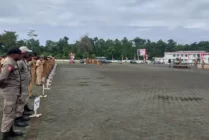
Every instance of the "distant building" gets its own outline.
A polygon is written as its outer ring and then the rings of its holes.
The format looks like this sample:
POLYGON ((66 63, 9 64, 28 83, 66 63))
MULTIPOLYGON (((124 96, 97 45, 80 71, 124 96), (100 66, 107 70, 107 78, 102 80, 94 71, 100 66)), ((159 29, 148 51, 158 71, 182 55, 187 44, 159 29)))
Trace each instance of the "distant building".
POLYGON ((209 63, 209 52, 203 51, 178 51, 176 52, 166 52, 164 53, 164 57, 161 58, 157 57, 153 59, 156 61, 158 61, 164 63, 162 62, 167 63, 168 63, 168 61, 170 58, 172 62, 176 61, 177 58, 182 59, 184 63, 193 63, 195 59, 199 60, 200 61, 204 60, 205 63, 209 63))
POLYGON ((153 59, 155 62, 156 63, 165 63, 164 58, 165 57, 153 57, 153 59))

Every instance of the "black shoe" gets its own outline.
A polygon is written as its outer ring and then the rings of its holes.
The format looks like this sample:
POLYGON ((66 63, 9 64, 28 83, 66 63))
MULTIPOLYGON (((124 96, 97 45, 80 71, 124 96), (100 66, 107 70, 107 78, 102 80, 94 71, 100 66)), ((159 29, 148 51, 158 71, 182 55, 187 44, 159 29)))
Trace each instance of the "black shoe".
POLYGON ((11 136, 14 137, 23 136, 23 133, 20 131, 15 131, 14 132, 13 127, 11 127, 10 132, 11 136))
POLYGON ((28 116, 32 115, 32 112, 28 112, 24 111, 23 114, 24 116, 28 116))
POLYGON ((25 127, 29 125, 25 122, 23 122, 19 120, 20 121, 15 120, 14 125, 18 127, 25 127))
POLYGON ((22 116, 22 120, 25 121, 29 121, 30 119, 30 117, 26 116, 22 116))
POLYGON ((2 140, 14 140, 12 137, 10 132, 5 132, 4 134, 3 132, 3 136, 2 140))
POLYGON ((27 104, 24 106, 24 111, 29 112, 34 110, 32 109, 30 109, 27 104))
POLYGON ((23 121, 21 122, 29 121, 31 119, 27 116, 20 116, 22 117, 18 117, 14 120, 19 121, 23 121))

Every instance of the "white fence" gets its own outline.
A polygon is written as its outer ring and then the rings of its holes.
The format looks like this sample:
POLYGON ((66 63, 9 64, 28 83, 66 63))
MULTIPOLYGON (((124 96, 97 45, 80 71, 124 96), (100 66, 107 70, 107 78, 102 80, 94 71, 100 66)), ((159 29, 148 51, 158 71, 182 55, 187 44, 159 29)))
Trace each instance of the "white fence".
POLYGON ((55 72, 57 64, 55 62, 55 64, 48 77, 46 80, 47 81, 43 83, 43 86, 42 95, 41 95, 37 97, 36 98, 34 101, 34 114, 30 116, 31 118, 38 117, 42 116, 42 114, 39 114, 37 113, 40 106, 41 98, 45 98, 48 96, 45 94, 45 90, 50 90, 49 86, 50 86, 53 79, 53 77, 55 74, 55 72))

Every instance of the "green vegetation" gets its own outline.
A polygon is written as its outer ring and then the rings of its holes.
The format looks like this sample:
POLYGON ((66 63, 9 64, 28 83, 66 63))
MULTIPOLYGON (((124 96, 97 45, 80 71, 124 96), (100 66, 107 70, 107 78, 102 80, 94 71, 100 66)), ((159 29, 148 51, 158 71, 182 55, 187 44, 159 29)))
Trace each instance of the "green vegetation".
POLYGON ((15 46, 19 47, 24 45, 31 49, 38 54, 43 55, 47 55, 45 56, 52 55, 56 57, 56 58, 67 59, 69 58, 69 54, 71 51, 76 54, 76 59, 89 57, 90 58, 94 58, 97 56, 104 56, 111 60, 112 58, 117 59, 121 59, 122 55, 124 59, 126 57, 133 59, 136 54, 136 50, 142 48, 146 48, 149 58, 156 57, 163 57, 165 51, 170 52, 168 51, 195 50, 204 50, 209 51, 209 41, 202 41, 198 43, 187 44, 185 45, 178 44, 174 41, 172 39, 165 42, 161 40, 154 42, 136 37, 134 40, 128 40, 125 36, 122 40, 114 39, 116 40, 107 39, 109 40, 100 39, 96 37, 94 38, 90 38, 86 35, 82 37, 79 41, 77 41, 73 44, 68 43, 69 38, 65 36, 56 42, 51 40, 47 40, 44 46, 40 45, 39 39, 36 39, 38 36, 33 29, 28 34, 29 39, 25 40, 19 40, 16 32, 10 31, 4 31, 4 33, 0 34, 0 43, 4 45, 0 45, 0 53, 1 55, 5 54, 8 49, 15 46), (134 43, 136 45, 133 45, 133 41, 134 43))

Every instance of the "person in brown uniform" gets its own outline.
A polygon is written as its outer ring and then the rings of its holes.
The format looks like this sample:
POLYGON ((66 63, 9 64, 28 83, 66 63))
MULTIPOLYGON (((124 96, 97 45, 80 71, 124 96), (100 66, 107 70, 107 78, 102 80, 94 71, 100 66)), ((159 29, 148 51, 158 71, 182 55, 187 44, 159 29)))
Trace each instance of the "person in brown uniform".
POLYGON ((49 62, 50 64, 48 56, 45 62, 45 66, 46 64, 45 69, 46 75, 45 80, 48 78, 50 65, 49 62))
POLYGON ((102 66, 102 57, 100 60, 100 64, 99 65, 101 69, 102 66))
POLYGON ((36 78, 36 53, 33 53, 31 57, 31 60, 29 60, 30 71, 31 75, 31 81, 29 87, 29 97, 30 99, 34 99, 35 97, 32 93, 33 86, 36 78))
POLYGON ((29 125, 25 122, 30 120, 29 117, 23 115, 31 115, 31 113, 30 112, 25 110, 25 108, 29 109, 28 104, 27 106, 29 95, 29 90, 28 88, 31 80, 30 69, 29 65, 27 61, 27 60, 29 57, 29 53, 31 52, 33 52, 26 47, 27 46, 23 46, 19 48, 21 50, 22 58, 21 60, 17 61, 18 66, 20 71, 21 77, 22 90, 21 97, 20 97, 22 102, 17 104, 17 109, 15 122, 15 126, 19 126, 22 127, 23 122, 25 125, 23 126, 25 126, 29 125), (22 123, 21 124, 21 125, 18 124, 22 123))
POLYGON ((49 56, 49 60, 48 58, 49 64, 49 71, 48 73, 49 75, 53 67, 53 60, 52 56, 49 56))
POLYGON ((56 58, 52 57, 52 70, 55 64, 55 59, 56 58))
POLYGON ((43 57, 39 57, 41 58, 37 59, 36 64, 36 85, 41 86, 42 85, 41 80, 42 80, 43 66, 43 57))
POLYGON ((202 68, 203 70, 205 67, 205 63, 203 59, 201 64, 202 68))
POLYGON ((8 51, 7 56, 3 65, 1 69, 2 70, 0 74, 0 89, 2 93, 4 99, 3 112, 3 116, 2 120, 1 131, 3 134, 3 139, 1 140, 13 140, 13 138, 11 137, 21 136, 24 134, 21 132, 15 132, 13 129, 13 127, 14 121, 16 117, 16 113, 17 103, 21 102, 19 98, 20 97, 22 92, 21 91, 22 86, 21 83, 21 77, 20 72, 18 66, 16 62, 22 58, 21 56, 21 52, 19 48, 13 48, 8 51))
POLYGON ((198 66, 198 62, 195 58, 194 63, 195 68, 199 67, 198 66))
POLYGON ((44 57, 42 64, 43 62, 43 69, 42 78, 42 82, 45 83, 46 81, 47 76, 48 74, 47 75, 48 69, 48 64, 47 60, 48 62, 47 57, 44 57))

